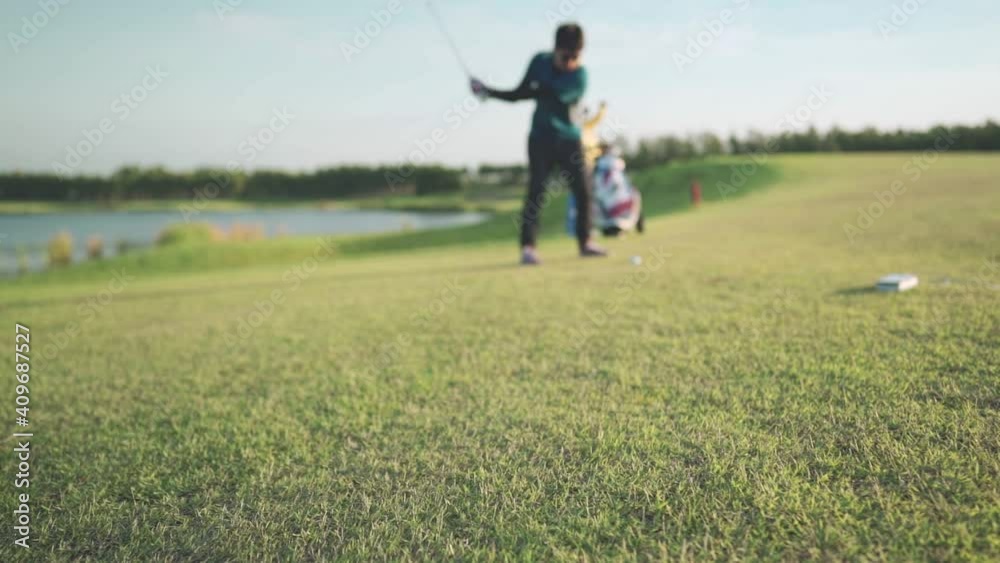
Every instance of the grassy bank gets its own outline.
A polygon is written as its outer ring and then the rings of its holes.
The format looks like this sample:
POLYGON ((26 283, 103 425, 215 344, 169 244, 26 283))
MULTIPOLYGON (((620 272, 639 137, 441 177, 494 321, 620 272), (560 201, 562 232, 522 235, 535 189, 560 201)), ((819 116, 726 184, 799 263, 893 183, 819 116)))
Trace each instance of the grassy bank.
MULTIPOLYGON (((648 235, 612 242, 613 259, 581 262, 561 230, 561 204, 548 210, 542 269, 517 268, 509 217, 472 229, 344 242, 345 258, 311 268, 278 251, 239 270, 137 268, 124 291, 104 294, 111 278, 50 278, 46 285, 0 285, 3 318, 32 327, 31 430, 35 431, 32 494, 32 559, 151 560, 592 560, 610 558, 629 560, 995 560, 1000 557, 1000 193, 1000 157, 945 155, 914 181, 903 172, 910 155, 778 157, 751 195, 651 220, 648 235), (898 179, 906 189, 851 243, 843 229, 898 179), (886 296, 869 290, 876 277, 894 271, 914 271, 923 283, 912 293, 886 296), (633 254, 646 258, 642 267, 629 265, 633 254)), ((664 169, 642 177, 651 211, 677 209, 690 172, 664 169), (653 186, 680 186, 660 197, 653 186)), ((28 556, 4 542, 0 561, 27 560, 28 556)), ((14 475, 14 455, 0 457, 0 472, 14 475)), ((13 494, 0 496, 0 511, 11 515, 13 494)), ((705 176, 706 194, 715 198, 713 177, 705 176)))
MULTIPOLYGON (((508 207, 511 201, 517 201, 517 192, 523 191, 523 187, 471 185, 464 194, 417 196, 385 196, 334 200, 300 199, 242 200, 201 198, 197 200, 197 210, 207 212, 233 212, 266 209, 308 208, 329 209, 386 209, 404 211, 476 211, 489 212, 508 207)), ((35 215, 74 212, 173 212, 192 207, 194 200, 163 199, 108 202, 81 201, 77 202, 43 201, 0 201, 0 217, 7 215, 35 215)))
MULTIPOLYGON (((48 271, 19 278, 13 283, 33 285, 79 279, 98 279, 115 270, 140 270, 149 274, 186 273, 276 264, 293 264, 314 255, 318 248, 331 248, 340 259, 380 253, 502 242, 515 243, 517 236, 517 222, 524 188, 510 187, 498 191, 474 190, 466 197, 381 198, 354 202, 355 208, 387 209, 418 211, 478 211, 491 213, 492 217, 484 223, 466 227, 418 232, 404 232, 373 236, 328 238, 292 237, 247 243, 232 243, 148 249, 113 259, 78 264, 68 269, 48 271)), ((652 217, 690 210, 689 186, 692 178, 699 178, 705 186, 705 200, 711 202, 724 198, 715 187, 718 182, 728 180, 732 173, 732 165, 741 161, 731 158, 663 167, 634 174, 633 180, 643 191, 646 214, 652 217)), ((543 236, 558 237, 564 232, 566 192, 553 188, 551 202, 543 211, 543 236)), ((725 197, 736 198, 766 187, 778 179, 779 173, 775 167, 762 167, 739 190, 725 197)))

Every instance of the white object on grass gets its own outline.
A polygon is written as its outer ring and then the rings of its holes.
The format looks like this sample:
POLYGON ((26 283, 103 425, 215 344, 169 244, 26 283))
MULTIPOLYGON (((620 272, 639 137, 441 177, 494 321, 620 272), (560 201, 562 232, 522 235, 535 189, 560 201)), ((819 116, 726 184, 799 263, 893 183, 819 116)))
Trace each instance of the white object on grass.
POLYGON ((910 290, 918 286, 919 280, 915 275, 909 274, 891 274, 880 279, 876 285, 876 289, 885 292, 901 292, 910 290))
POLYGON ((632 265, 636 266, 640 266, 642 264, 643 260, 641 256, 636 255, 631 257, 631 261, 632 265))

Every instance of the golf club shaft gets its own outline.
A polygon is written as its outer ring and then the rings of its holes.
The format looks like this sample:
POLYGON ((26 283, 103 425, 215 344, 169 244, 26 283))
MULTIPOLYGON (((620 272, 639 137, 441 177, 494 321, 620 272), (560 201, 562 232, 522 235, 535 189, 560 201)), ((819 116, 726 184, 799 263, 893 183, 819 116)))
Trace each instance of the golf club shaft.
POLYGON ((452 51, 466 76, 471 79, 471 72, 451 34, 432 1, 428 0, 427 5, 428 9, 442 34, 446 39, 452 51))

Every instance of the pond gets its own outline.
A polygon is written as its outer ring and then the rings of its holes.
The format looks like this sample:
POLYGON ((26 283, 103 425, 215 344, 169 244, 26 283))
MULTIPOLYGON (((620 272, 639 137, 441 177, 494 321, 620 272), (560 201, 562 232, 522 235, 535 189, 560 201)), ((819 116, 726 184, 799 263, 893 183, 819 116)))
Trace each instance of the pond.
MULTIPOLYGON (((11 275, 18 270, 18 252, 20 248, 26 253, 30 270, 44 269, 47 261, 46 249, 49 241, 60 232, 71 233, 74 243, 74 262, 86 259, 87 240, 93 236, 103 239, 105 256, 114 256, 122 241, 132 248, 152 245, 161 231, 169 225, 184 222, 184 216, 178 211, 126 212, 108 211, 15 215, 0 215, 0 274, 11 275)), ((367 210, 331 210, 300 208, 284 208, 225 212, 200 212, 192 221, 209 223, 227 230, 234 225, 259 227, 267 237, 309 235, 351 235, 384 233, 408 230, 424 230, 478 224, 487 218, 486 214, 466 212, 414 212, 367 210)))

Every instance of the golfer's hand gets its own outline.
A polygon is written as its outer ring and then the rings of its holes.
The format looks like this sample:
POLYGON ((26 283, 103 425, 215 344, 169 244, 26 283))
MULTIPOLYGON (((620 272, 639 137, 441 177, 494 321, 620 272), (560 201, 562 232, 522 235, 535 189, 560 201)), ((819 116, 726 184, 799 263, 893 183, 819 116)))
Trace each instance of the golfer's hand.
POLYGON ((473 78, 470 81, 470 86, 472 93, 476 96, 481 100, 486 100, 489 96, 489 92, 487 86, 477 79, 473 78))

